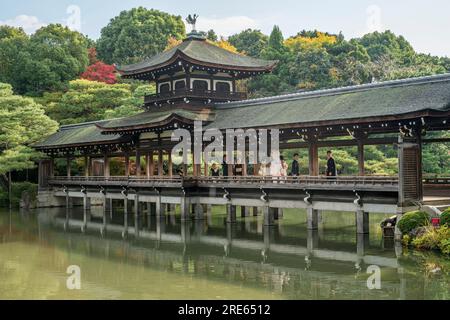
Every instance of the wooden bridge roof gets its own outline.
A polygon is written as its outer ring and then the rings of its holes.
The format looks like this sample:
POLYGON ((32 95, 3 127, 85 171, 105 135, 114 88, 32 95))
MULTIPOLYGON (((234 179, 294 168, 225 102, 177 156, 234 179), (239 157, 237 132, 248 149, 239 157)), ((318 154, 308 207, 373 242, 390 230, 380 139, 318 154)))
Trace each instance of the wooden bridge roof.
POLYGON ((233 128, 261 127, 281 125, 299 124, 310 125, 357 122, 366 122, 377 118, 381 119, 389 117, 394 118, 400 118, 414 113, 439 112, 450 112, 450 74, 443 75, 392 81, 387 82, 300 93, 238 102, 219 104, 215 106, 216 120, 208 126, 220 129, 233 128))
POLYGON ((125 139, 116 134, 116 136, 110 135, 104 135, 97 125, 104 123, 109 121, 100 121, 96 122, 92 122, 73 125, 62 126, 59 131, 43 140, 43 141, 33 145, 34 148, 43 150, 45 149, 62 147, 61 148, 74 146, 73 147, 85 145, 91 145, 95 144, 99 145, 104 144, 111 144, 123 142, 125 139))
POLYGON ((177 46, 169 50, 156 55, 140 63, 118 67, 119 72, 125 76, 130 76, 155 71, 173 64, 178 60, 181 59, 194 64, 216 68, 221 68, 229 70, 260 72, 270 72, 276 65, 278 61, 269 61, 250 57, 228 51, 208 42, 206 39, 194 36, 190 36, 177 46))
POLYGON ((131 117, 108 121, 102 121, 71 126, 62 127, 60 131, 35 146, 37 148, 46 148, 77 145, 94 144, 109 144, 121 141, 120 135, 113 133, 137 130, 165 125, 172 121, 191 123, 196 120, 200 120, 210 123, 205 128, 215 128, 222 129, 233 128, 290 127, 300 127, 323 126, 338 124, 365 123, 376 121, 410 119, 429 116, 443 116, 446 121, 450 114, 450 74, 417 78, 333 89, 308 92, 251 100, 228 103, 217 104, 208 108, 194 110, 178 108, 172 110, 167 108, 160 111, 147 111, 131 117))

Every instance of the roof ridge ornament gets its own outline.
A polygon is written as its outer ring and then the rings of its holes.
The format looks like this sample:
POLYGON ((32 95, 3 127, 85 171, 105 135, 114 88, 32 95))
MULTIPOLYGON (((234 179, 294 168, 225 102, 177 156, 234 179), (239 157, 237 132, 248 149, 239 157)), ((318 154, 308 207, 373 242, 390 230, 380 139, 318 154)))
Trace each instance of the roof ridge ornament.
POLYGON ((190 13, 186 19, 187 24, 191 25, 192 27, 192 33, 196 33, 197 32, 196 27, 197 20, 199 16, 200 15, 195 14, 191 15, 190 13))

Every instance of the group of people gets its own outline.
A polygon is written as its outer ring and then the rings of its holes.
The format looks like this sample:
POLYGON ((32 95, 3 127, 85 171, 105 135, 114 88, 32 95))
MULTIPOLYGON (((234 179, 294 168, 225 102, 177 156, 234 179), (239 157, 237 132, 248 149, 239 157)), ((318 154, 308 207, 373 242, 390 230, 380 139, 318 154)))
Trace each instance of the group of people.
MULTIPOLYGON (((300 176, 299 154, 295 153, 291 165, 291 170, 289 174, 289 166, 284 157, 280 155, 280 159, 281 160, 266 164, 261 164, 259 168, 258 175, 261 176, 286 177, 289 175, 292 176, 300 176)), ((222 164, 221 169, 217 163, 213 163, 211 170, 211 176, 216 177, 223 176, 225 177, 230 176, 230 169, 228 164, 226 155, 224 155, 222 164)), ((337 176, 337 172, 335 160, 334 160, 332 151, 327 151, 327 157, 326 176, 332 178, 337 176)), ((232 165, 233 175, 238 176, 243 175, 243 168, 242 164, 232 165)))

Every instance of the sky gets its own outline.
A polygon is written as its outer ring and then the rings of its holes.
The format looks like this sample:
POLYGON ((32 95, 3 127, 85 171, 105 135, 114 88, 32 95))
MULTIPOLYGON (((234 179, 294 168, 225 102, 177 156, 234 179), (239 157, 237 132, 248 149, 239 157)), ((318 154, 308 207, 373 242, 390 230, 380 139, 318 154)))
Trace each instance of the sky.
POLYGON ((213 28, 218 34, 226 37, 248 28, 260 29, 265 33, 269 34, 274 25, 279 25, 286 38, 304 29, 309 30, 317 29, 324 32, 335 33, 342 31, 347 39, 361 36, 367 32, 390 30, 405 37, 418 52, 441 56, 450 56, 450 20, 448 16, 450 9, 450 0, 342 0, 338 1, 326 0, 225 0, 219 1, 205 0, 56 0, 0 0, 0 25, 5 24, 22 27, 30 34, 38 28, 50 23, 62 23, 95 39, 99 37, 102 28, 107 25, 110 19, 118 15, 121 11, 140 6, 156 9, 185 17, 193 12, 199 14, 197 29, 205 31, 213 28))

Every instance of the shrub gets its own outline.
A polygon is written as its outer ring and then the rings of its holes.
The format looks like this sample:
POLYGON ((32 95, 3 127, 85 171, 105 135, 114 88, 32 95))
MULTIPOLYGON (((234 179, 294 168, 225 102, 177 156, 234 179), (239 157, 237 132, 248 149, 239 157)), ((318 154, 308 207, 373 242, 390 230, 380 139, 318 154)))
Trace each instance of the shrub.
POLYGON ((450 255, 450 238, 447 238, 442 240, 439 246, 440 249, 443 254, 450 255))
MULTIPOLYGON (((19 206, 20 201, 22 197, 23 192, 25 191, 29 193, 30 197, 32 200, 36 198, 37 194, 38 188, 37 184, 35 184, 28 182, 18 182, 12 184, 12 194, 11 198, 13 206, 19 206)), ((8 206, 9 202, 8 190, 1 190, 0 195, 0 206, 8 206)))
POLYGON ((440 219, 440 224, 443 226, 450 226, 450 208, 449 208, 441 214, 440 219))
POLYGON ((427 213, 422 211, 416 211, 412 212, 406 213, 398 223, 398 227, 401 231, 403 234, 408 233, 414 229, 418 228, 419 227, 427 226, 429 223, 429 217, 427 213))
POLYGON ((439 228, 435 228, 431 226, 426 228, 426 232, 421 236, 413 240, 412 243, 414 246, 420 249, 436 250, 440 250, 445 253, 448 254, 450 250, 450 228, 443 226, 439 228))

